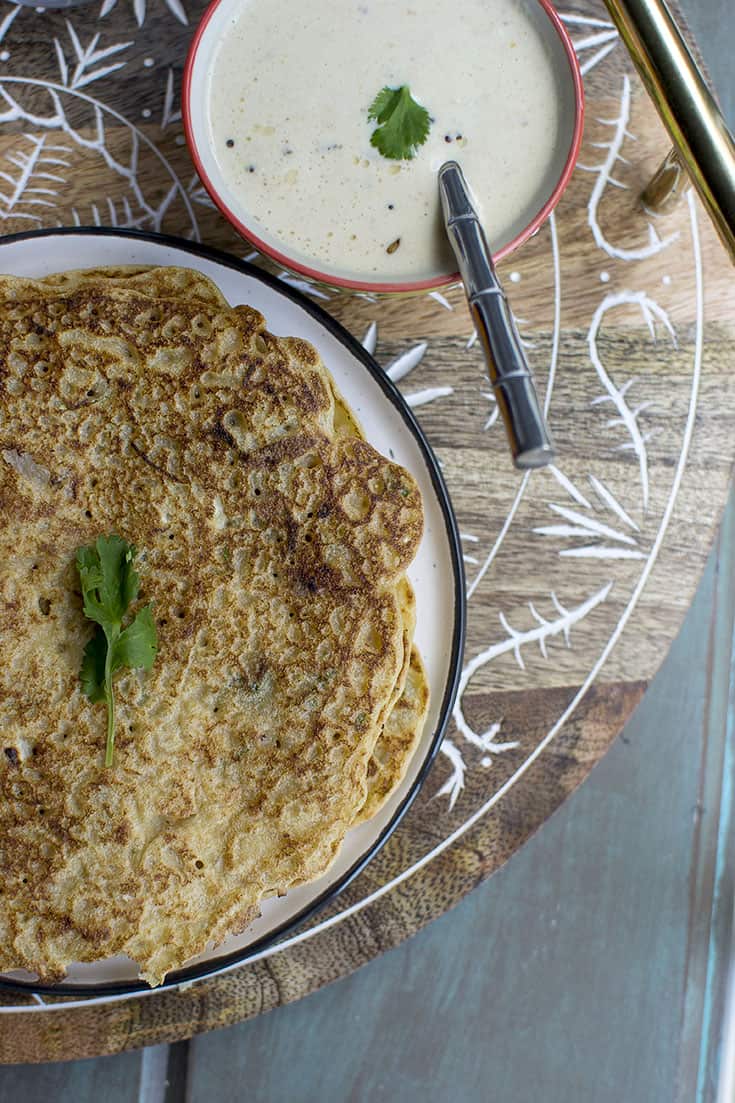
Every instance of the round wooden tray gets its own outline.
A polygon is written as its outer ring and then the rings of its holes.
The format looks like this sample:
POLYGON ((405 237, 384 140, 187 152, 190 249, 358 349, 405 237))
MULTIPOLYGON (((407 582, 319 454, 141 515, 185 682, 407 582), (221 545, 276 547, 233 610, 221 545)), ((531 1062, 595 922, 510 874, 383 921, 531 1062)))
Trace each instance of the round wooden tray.
MULTIPOLYGON (((564 18, 575 39, 587 86, 587 127, 579 166, 555 216, 502 269, 559 446, 558 466, 528 476, 514 472, 462 296, 458 291, 399 302, 331 295, 294 280, 361 338, 401 383, 444 467, 463 534, 469 597, 466 663, 452 727, 417 804, 376 860, 328 910, 254 962, 213 980, 133 998, 63 999, 0 992, 0 1061, 46 1061, 116 1052, 227 1025, 302 996, 365 963, 446 910, 514 853, 589 772, 621 729, 664 656, 690 602, 726 498, 734 446, 735 381, 728 365, 735 329, 730 266, 692 194, 665 218, 652 219, 637 205, 637 195, 668 147, 666 138, 600 2, 580 0, 565 7, 564 18)), ((13 7, 0 24, 0 215, 8 232, 46 225, 103 224, 170 232, 218 245, 242 257, 248 250, 212 208, 187 158, 178 109, 179 82, 187 44, 204 5, 190 0, 105 0, 101 9, 77 8, 69 16, 13 7)))

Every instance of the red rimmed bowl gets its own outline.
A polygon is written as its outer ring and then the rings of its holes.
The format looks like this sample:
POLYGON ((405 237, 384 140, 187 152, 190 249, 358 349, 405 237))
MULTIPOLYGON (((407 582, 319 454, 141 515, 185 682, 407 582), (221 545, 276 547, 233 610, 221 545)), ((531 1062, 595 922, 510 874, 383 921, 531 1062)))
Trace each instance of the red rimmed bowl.
MULTIPOLYGON (((224 161, 223 142, 215 138, 210 112, 212 81, 216 78, 221 48, 247 5, 267 5, 269 0, 212 0, 191 42, 185 68, 182 95, 183 116, 189 150, 208 193, 230 223, 255 249, 294 273, 336 288, 378 294, 407 293, 437 289, 460 281, 452 262, 424 271, 396 272, 396 262, 386 263, 385 269, 373 272, 351 271, 349 263, 339 264, 309 256, 308 250, 296 248, 264 226, 257 202, 248 207, 222 166, 224 161)), ((489 232, 495 261, 505 258, 538 230, 557 204, 574 170, 582 138, 584 110, 583 83, 573 44, 550 0, 512 0, 539 39, 553 79, 555 134, 552 152, 542 176, 530 178, 534 190, 517 215, 489 232)), ((282 103, 284 116, 288 108, 274 71, 271 103, 282 103)), ((447 0, 447 20, 462 20, 462 9, 447 0)), ((461 150, 447 144, 446 157, 463 161, 461 150)), ((351 7, 338 9, 347 21, 359 19, 351 7)), ((482 182, 470 173, 470 183, 481 197, 482 182)), ((433 231, 438 232, 438 190, 433 231)), ((242 65, 247 72, 249 54, 244 49, 242 65)), ((416 162, 400 163, 409 173, 416 162)), ((342 65, 340 80, 350 80, 342 65)), ((335 221, 343 214, 335 205, 335 221)), ((493 66, 492 55, 487 58, 488 68, 493 66)), ((493 143, 493 134, 488 132, 487 141, 493 143)), ((518 130, 520 144, 524 133, 518 130)), ((288 37, 291 28, 283 28, 288 37)))

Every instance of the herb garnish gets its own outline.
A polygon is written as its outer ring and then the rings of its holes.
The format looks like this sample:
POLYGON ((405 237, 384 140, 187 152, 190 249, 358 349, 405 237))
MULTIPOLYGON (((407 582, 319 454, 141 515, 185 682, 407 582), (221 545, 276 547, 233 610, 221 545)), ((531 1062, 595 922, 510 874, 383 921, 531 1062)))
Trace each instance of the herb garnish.
POLYGON ((428 110, 413 99, 408 86, 404 85, 394 89, 385 86, 377 95, 368 110, 368 120, 377 122, 378 125, 371 135, 371 143, 385 158, 398 160, 413 159, 419 146, 426 141, 429 131, 431 120, 428 110))
POLYGON ((85 648, 80 674, 83 692, 93 702, 106 701, 108 721, 105 766, 112 766, 115 734, 115 711, 112 684, 113 676, 121 667, 151 669, 156 656, 158 641, 150 604, 141 609, 130 624, 123 630, 122 623, 130 605, 138 596, 140 579, 132 564, 138 550, 116 535, 98 537, 94 545, 79 547, 75 558, 81 584, 85 616, 97 624, 95 632, 85 648))

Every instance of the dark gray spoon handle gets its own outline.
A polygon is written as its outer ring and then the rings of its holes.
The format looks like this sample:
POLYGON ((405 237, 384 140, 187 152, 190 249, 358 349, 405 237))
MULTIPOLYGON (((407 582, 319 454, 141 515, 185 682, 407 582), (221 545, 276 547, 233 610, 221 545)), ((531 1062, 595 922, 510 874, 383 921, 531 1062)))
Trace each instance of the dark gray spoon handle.
POLYGON ((439 188, 446 231, 456 257, 474 324, 484 351, 490 379, 505 425, 515 466, 524 469, 543 467, 554 459, 555 451, 516 326, 506 298, 495 271, 490 250, 461 169, 455 161, 448 161, 439 169, 439 188))

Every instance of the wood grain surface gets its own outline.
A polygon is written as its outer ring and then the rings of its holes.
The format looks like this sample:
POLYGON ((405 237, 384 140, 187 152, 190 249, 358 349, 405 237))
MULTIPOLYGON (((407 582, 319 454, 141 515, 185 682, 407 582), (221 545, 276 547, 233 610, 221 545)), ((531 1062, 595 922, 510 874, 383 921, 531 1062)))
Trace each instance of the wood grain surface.
MULTIPOLYGON (((0 1061, 58 1060, 155 1044, 241 1020, 300 997, 361 965, 440 915, 497 868, 542 824, 599 760, 634 709, 682 622, 724 505, 733 455, 733 381, 729 365, 735 317, 729 265, 693 198, 653 225, 635 203, 638 191, 666 149, 665 137, 620 45, 609 36, 610 51, 592 66, 595 47, 581 47, 588 101, 586 133, 578 168, 553 220, 502 268, 561 452, 557 470, 525 477, 512 472, 500 424, 496 423, 461 294, 377 302, 336 294, 323 304, 358 336, 377 322, 377 357, 384 365, 426 341, 427 348, 401 386, 414 398, 437 388, 452 392, 417 407, 420 420, 444 467, 466 545, 470 600, 466 661, 477 666, 463 691, 455 728, 415 807, 379 856, 349 889, 285 948, 219 978, 182 989, 102 1004, 50 999, 43 1007, 26 995, 1 993, 0 1061), (518 746, 498 752, 497 741, 518 746)), ((105 19, 52 16, 31 22, 22 11, 3 32, 10 58, 0 76, 0 156, 11 168, 2 214, 6 230, 94 221, 197 236, 241 256, 248 250, 204 199, 182 142, 176 104, 184 53, 190 32, 161 4, 138 32, 131 8, 118 5, 105 19), (65 163, 52 172, 64 178, 52 197, 37 189, 44 157, 65 163)), ((567 8, 574 38, 583 42, 605 17, 601 4, 584 2, 567 8)), ((202 8, 188 5, 192 25, 202 8)))

